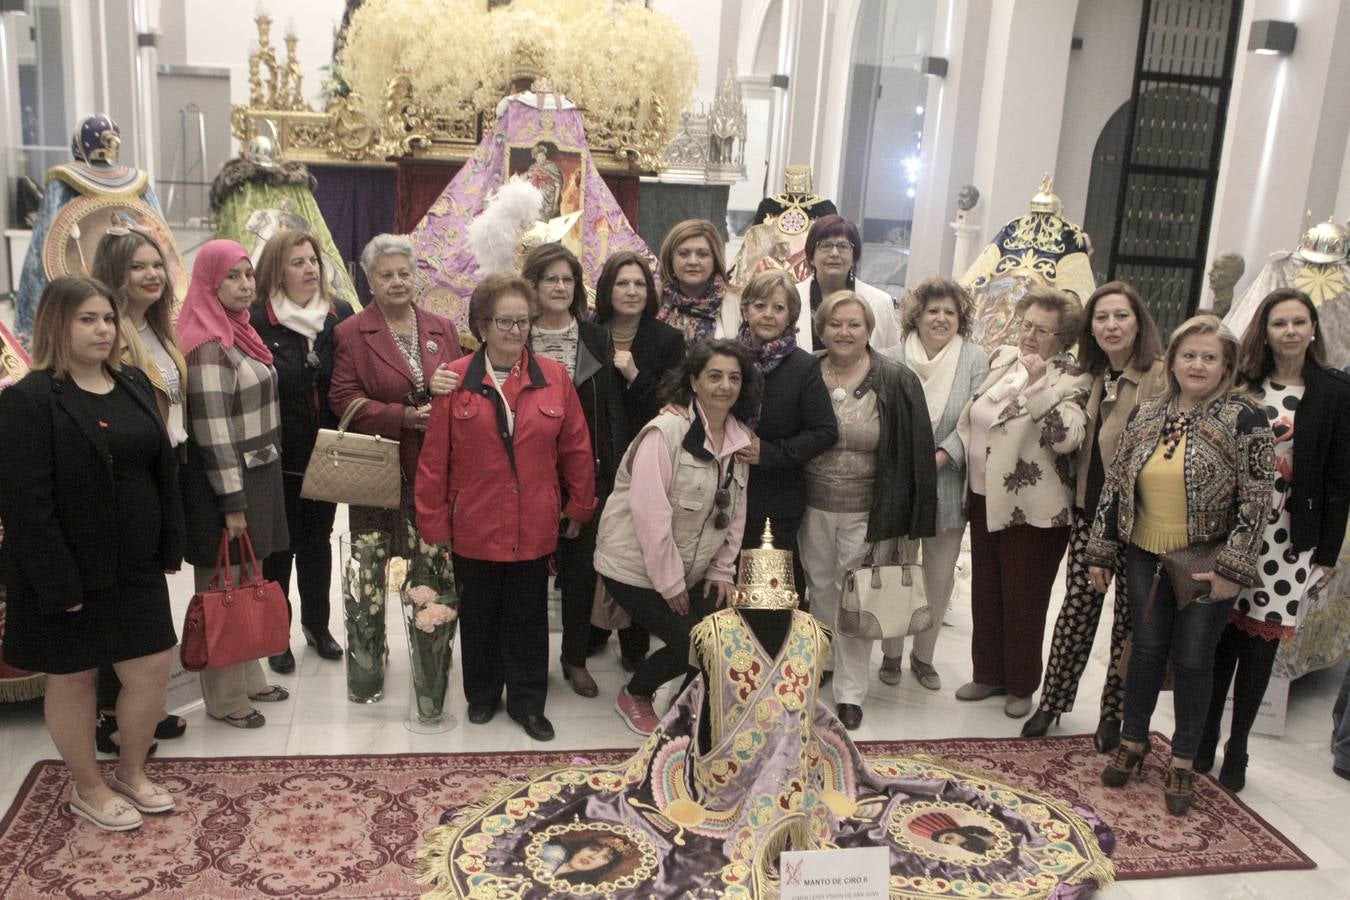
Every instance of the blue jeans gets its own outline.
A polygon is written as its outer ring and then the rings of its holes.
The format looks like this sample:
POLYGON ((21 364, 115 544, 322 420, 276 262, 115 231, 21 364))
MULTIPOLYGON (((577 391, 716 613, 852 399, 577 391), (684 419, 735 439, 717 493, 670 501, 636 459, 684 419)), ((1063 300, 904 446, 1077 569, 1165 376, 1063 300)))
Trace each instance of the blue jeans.
POLYGON ((1333 711, 1333 755, 1335 767, 1344 770, 1350 770, 1350 715, 1347 715, 1347 706, 1350 706, 1350 669, 1347 669, 1333 711))
POLYGON ((1174 711, 1176 723, 1172 741, 1174 759, 1193 760, 1200 742, 1212 690, 1215 650, 1236 598, 1214 602, 1195 602, 1178 612, 1167 573, 1161 572, 1157 597, 1151 611, 1145 612, 1159 557, 1130 543, 1125 552, 1125 569, 1130 608, 1134 612, 1132 646, 1126 681, 1122 740, 1143 742, 1147 738, 1151 717, 1166 675, 1169 656, 1174 668, 1174 711))

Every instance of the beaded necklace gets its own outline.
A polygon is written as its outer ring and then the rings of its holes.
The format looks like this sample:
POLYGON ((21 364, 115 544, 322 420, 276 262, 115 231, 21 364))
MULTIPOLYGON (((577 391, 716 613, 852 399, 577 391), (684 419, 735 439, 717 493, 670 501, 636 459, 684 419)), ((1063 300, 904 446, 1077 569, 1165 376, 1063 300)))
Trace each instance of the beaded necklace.
POLYGON ((1193 421, 1197 416, 1198 408, 1183 412, 1179 410, 1169 414, 1165 422, 1163 431, 1164 459, 1168 460, 1172 459, 1180 442, 1186 434, 1193 421))

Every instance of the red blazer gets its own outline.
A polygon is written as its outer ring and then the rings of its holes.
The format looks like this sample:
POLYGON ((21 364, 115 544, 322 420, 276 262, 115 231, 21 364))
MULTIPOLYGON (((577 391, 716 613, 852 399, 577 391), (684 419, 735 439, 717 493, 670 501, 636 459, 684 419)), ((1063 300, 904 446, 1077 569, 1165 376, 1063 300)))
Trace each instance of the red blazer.
POLYGON ((547 556, 556 549, 561 516, 585 523, 595 515, 595 470, 587 425, 576 390, 562 365, 526 351, 526 382, 517 399, 514 434, 508 432, 505 405, 487 372, 484 349, 451 365, 460 376, 459 388, 435 399, 419 463, 415 492, 418 525, 428 543, 452 543, 455 553, 468 558, 501 562, 525 561, 547 556), (561 508, 560 474, 569 502, 561 508))
MULTIPOLYGON (((420 386, 414 384, 412 373, 376 303, 372 302, 361 313, 349 317, 335 328, 336 350, 328 403, 335 414, 340 418, 352 401, 365 396, 371 401, 358 410, 350 427, 357 432, 400 440, 400 461, 405 478, 411 480, 416 476, 418 455, 424 435, 416 429, 403 429, 403 412, 408 403, 408 395, 420 386)), ((428 384, 438 365, 455 361, 463 355, 454 324, 450 320, 415 306, 424 379, 428 384)))

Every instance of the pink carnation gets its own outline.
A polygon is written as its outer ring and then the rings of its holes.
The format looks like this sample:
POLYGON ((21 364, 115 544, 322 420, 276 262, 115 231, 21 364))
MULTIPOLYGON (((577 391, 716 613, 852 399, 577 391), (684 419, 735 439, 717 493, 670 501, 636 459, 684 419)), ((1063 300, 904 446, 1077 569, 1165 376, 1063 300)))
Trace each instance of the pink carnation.
POLYGON ((407 590, 408 598, 419 608, 425 607, 435 602, 438 596, 435 590, 429 586, 425 585, 420 585, 407 590))
POLYGON ((456 619, 457 613, 453 608, 440 604, 434 604, 420 609, 417 613, 415 619, 415 627, 427 633, 433 633, 438 626, 452 622, 456 619))

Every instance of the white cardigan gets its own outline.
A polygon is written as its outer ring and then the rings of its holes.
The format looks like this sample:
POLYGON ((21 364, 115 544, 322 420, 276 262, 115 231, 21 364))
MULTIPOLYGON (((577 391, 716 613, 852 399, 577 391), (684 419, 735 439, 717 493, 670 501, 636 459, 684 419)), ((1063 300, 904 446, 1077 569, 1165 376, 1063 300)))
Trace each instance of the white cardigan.
MULTIPOLYGON (((895 304, 892 298, 882 290, 855 279, 854 291, 867 301, 872 310, 876 323, 869 340, 870 346, 875 350, 883 352, 899 347, 900 338, 895 304)), ((796 285, 803 309, 799 320, 798 345, 809 348, 812 344, 808 337, 813 334, 810 305, 810 279, 796 285)))

